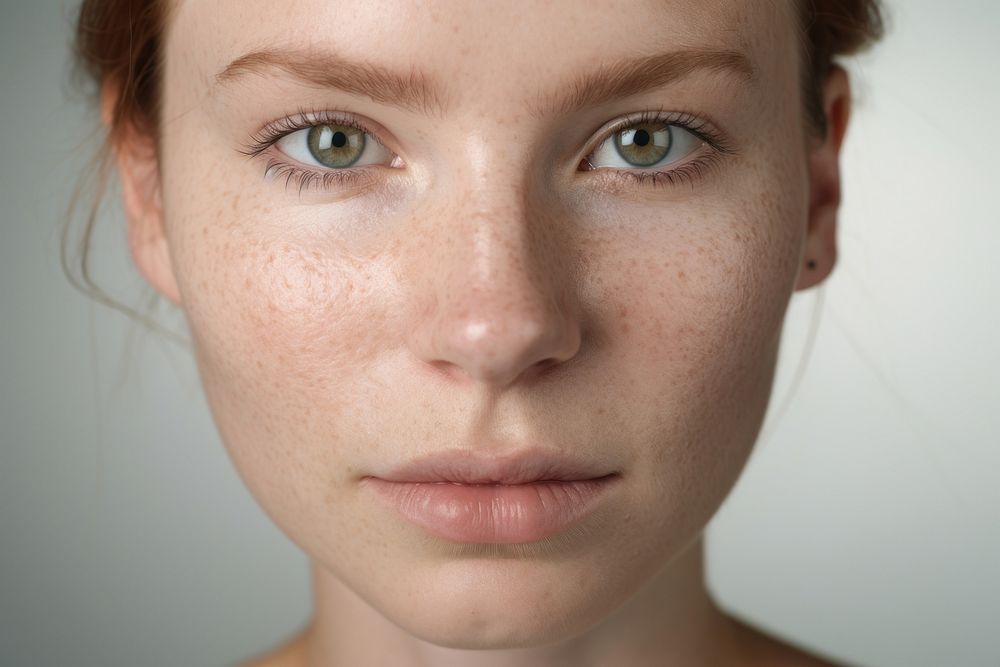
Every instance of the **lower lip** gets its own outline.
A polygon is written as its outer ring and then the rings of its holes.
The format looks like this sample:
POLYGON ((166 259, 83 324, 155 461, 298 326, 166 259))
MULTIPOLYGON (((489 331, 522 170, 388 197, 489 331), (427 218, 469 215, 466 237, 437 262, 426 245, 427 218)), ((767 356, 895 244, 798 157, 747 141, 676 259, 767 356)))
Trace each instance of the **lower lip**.
POLYGON ((618 476, 610 475, 601 478, 575 481, 548 481, 517 485, 480 485, 427 482, 391 482, 377 478, 365 479, 375 491, 406 519, 436 536, 457 542, 507 544, 537 541, 561 532, 594 510, 618 476))

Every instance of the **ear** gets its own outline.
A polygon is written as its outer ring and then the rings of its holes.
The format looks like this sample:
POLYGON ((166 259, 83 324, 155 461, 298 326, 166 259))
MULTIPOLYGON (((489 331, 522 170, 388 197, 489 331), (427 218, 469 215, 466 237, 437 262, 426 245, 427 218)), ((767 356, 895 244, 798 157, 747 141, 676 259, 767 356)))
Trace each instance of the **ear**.
POLYGON ((127 239, 133 261, 140 272, 156 291, 176 305, 181 305, 181 298, 173 272, 163 215, 156 141, 155 137, 126 120, 117 129, 112 126, 120 89, 117 85, 106 83, 101 92, 101 115, 103 124, 111 133, 112 147, 122 188, 123 201, 127 224, 127 239))
POLYGON ((841 200, 840 154, 849 119, 851 104, 850 86, 847 73, 842 67, 834 65, 823 84, 823 106, 828 128, 826 136, 816 140, 809 148, 808 162, 810 191, 807 234, 805 243, 803 265, 800 269, 799 279, 795 289, 802 290, 818 285, 829 276, 835 265, 837 257, 836 233, 837 229, 837 217, 841 200))

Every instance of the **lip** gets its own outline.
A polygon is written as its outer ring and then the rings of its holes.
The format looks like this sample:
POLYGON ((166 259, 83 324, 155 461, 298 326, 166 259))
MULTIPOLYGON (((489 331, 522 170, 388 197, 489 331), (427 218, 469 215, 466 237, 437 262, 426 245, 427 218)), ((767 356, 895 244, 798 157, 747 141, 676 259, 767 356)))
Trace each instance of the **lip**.
POLYGON ((376 476, 367 476, 362 480, 380 499, 410 522, 432 534, 454 542, 507 544, 537 541, 566 530, 596 509, 600 501, 615 484, 621 475, 599 465, 568 457, 537 450, 525 451, 502 457, 484 455, 471 450, 459 450, 434 455, 415 460, 376 476))
POLYGON ((477 450, 460 449, 440 452, 418 458, 370 476, 389 482, 447 482, 463 484, 492 484, 517 485, 545 481, 574 481, 594 479, 617 473, 611 466, 570 455, 538 449, 519 450, 503 455, 485 453, 477 450))

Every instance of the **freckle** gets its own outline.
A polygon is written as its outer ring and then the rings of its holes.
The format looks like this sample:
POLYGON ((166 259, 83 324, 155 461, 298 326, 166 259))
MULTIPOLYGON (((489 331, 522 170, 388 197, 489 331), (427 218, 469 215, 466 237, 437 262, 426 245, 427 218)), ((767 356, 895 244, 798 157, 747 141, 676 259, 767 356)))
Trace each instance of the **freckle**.
POLYGON ((686 277, 686 273, 683 271, 678 271, 677 276, 678 280, 682 280, 683 281, 686 277))

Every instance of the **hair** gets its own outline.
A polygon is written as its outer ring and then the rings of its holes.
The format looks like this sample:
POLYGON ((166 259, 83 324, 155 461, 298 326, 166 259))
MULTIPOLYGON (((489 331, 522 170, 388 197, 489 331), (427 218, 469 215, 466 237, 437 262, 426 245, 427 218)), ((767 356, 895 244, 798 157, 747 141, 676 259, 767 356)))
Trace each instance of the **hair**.
MULTIPOLYGON (((126 132, 137 131, 155 139, 158 135, 162 97, 161 80, 164 32, 169 20, 169 0, 82 0, 76 25, 74 52, 77 70, 99 95, 104 87, 110 84, 117 97, 106 118, 107 134, 95 159, 93 197, 73 260, 69 231, 71 216, 63 230, 61 259, 64 271, 71 282, 85 293, 158 329, 162 328, 134 310, 111 299, 92 279, 89 260, 92 233, 110 177, 112 145, 126 132), (71 269, 75 265, 80 277, 71 269)), ((813 137, 825 137, 827 122, 822 101, 822 85, 839 57, 858 53, 880 39, 884 32, 883 14, 880 0, 798 0, 802 49, 802 86, 805 127, 813 137)), ((88 183, 82 180, 70 209, 75 208, 88 183)))

